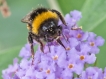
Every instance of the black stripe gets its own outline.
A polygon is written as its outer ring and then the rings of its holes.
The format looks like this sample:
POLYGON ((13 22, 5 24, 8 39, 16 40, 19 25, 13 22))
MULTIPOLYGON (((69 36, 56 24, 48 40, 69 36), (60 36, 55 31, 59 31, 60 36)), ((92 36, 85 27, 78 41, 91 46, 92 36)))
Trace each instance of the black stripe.
POLYGON ((30 16, 30 19, 34 20, 35 17, 36 19, 36 15, 37 17, 39 13, 40 14, 44 12, 47 12, 48 10, 48 9, 41 7, 42 8, 38 8, 33 11, 30 16))

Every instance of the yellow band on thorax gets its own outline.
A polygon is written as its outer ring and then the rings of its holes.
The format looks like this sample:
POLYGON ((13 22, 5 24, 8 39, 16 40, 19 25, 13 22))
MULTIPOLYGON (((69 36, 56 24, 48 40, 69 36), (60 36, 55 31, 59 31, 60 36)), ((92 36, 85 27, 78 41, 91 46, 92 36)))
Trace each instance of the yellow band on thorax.
POLYGON ((41 24, 46 20, 50 18, 58 19, 58 18, 57 14, 50 11, 46 11, 48 12, 44 12, 40 14, 38 14, 38 17, 37 15, 33 21, 32 26, 32 32, 37 35, 38 33, 38 29, 39 29, 41 24))

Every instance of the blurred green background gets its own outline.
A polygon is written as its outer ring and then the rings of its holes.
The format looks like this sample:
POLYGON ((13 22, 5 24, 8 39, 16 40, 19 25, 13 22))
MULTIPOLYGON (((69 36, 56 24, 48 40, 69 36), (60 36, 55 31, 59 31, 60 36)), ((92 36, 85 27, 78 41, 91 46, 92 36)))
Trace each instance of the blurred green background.
MULTIPOLYGON (((12 14, 11 15, 11 16, 7 18, 3 18, 3 17, 0 13, 0 77, 1 75, 1 71, 6 68, 7 68, 9 64, 12 64, 13 60, 13 58, 18 57, 18 55, 21 49, 27 42, 27 38, 28 32, 26 28, 26 24, 22 23, 21 22, 20 20, 30 11, 34 8, 36 8, 42 5, 43 6, 49 8, 53 8, 58 10, 62 12, 64 16, 67 12, 68 13, 73 10, 78 10, 82 12, 82 14, 83 18, 80 20, 79 25, 83 26, 83 30, 88 31, 92 31, 98 35, 104 37, 102 38, 106 39, 106 0, 7 0, 8 5, 12 14)), ((100 67, 104 68, 106 65, 105 61, 106 59, 106 44, 105 42, 104 46, 100 47, 100 53, 96 56, 98 57, 97 66, 100 67)))

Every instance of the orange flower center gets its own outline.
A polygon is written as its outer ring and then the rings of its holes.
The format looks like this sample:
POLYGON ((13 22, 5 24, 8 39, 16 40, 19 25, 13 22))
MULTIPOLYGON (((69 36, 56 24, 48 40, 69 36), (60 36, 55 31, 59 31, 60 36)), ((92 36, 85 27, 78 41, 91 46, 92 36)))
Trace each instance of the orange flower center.
POLYGON ((74 67, 73 64, 69 64, 68 67, 69 69, 70 67, 70 69, 74 67))
POLYGON ((82 36, 83 35, 79 34, 78 33, 77 38, 81 38, 82 36))
POLYGON ((66 50, 70 50, 70 47, 67 47, 66 50))
POLYGON ((56 54, 53 58, 53 60, 57 60, 58 58, 58 56, 56 54))
POLYGON ((82 54, 80 57, 80 60, 84 60, 85 58, 82 54))
POLYGON ((45 72, 48 74, 50 74, 50 69, 49 69, 45 72))
POLYGON ((95 44, 96 43, 92 42, 91 41, 90 46, 94 46, 95 44))

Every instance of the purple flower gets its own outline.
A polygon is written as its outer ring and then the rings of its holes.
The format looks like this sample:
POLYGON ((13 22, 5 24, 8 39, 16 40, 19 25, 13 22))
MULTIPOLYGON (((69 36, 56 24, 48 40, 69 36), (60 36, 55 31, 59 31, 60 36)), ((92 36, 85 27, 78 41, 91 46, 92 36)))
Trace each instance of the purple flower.
POLYGON ((69 26, 70 29, 72 29, 70 28, 76 24, 76 20, 73 18, 71 18, 70 14, 66 14, 65 16, 65 20, 68 27, 69 26))
POLYGON ((29 44, 26 44, 25 47, 22 48, 20 52, 19 56, 23 58, 29 58, 31 55, 30 51, 31 53, 30 45, 29 44))
POLYGON ((89 46, 88 45, 84 43, 85 44, 81 44, 80 46, 80 50, 82 51, 78 52, 77 52, 76 56, 78 56, 78 61, 81 63, 85 63, 92 64, 96 61, 96 57, 95 54, 91 53, 90 55, 89 52, 91 50, 89 46))
POLYGON ((96 67, 89 67, 84 71, 83 71, 80 77, 80 79, 102 79, 102 69, 100 69, 96 67))
POLYGON ((77 21, 79 21, 82 17, 82 16, 81 12, 80 12, 76 10, 75 10, 71 12, 70 13, 71 17, 75 19, 77 21))
POLYGON ((66 53, 65 49, 61 46, 58 46, 54 47, 56 46, 51 46, 51 55, 50 56, 55 64, 56 64, 60 67, 63 67, 64 66, 64 62, 66 62, 66 53))
POLYGON ((65 66, 64 67, 65 71, 64 69, 64 73, 66 73, 66 76, 71 76, 69 75, 75 73, 79 75, 82 71, 83 69, 83 64, 79 63, 77 63, 74 59, 74 57, 68 60, 68 61, 64 63, 65 66))
POLYGON ((75 38, 80 41, 86 41, 88 37, 88 32, 85 32, 80 29, 76 30, 70 30, 70 36, 75 38))
MULTIPOLYGON (((3 79, 12 79, 13 76, 14 78, 15 74, 19 68, 17 57, 16 59, 15 57, 13 65, 9 65, 8 68, 2 71, 3 75, 3 77, 2 75, 3 79)), ((16 78, 17 77, 15 77, 15 78, 16 78)))
POLYGON ((96 34, 92 33, 94 32, 89 32, 89 36, 87 40, 87 42, 91 49, 90 53, 94 53, 95 54, 99 53, 99 49, 100 50, 98 47, 98 46, 102 46, 104 43, 104 39, 103 38, 99 36, 97 38, 96 34))
POLYGON ((20 63, 20 68, 25 69, 23 70, 27 70, 29 68, 30 64, 28 60, 26 59, 22 59, 20 63))

